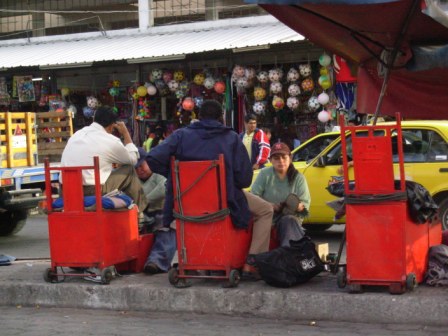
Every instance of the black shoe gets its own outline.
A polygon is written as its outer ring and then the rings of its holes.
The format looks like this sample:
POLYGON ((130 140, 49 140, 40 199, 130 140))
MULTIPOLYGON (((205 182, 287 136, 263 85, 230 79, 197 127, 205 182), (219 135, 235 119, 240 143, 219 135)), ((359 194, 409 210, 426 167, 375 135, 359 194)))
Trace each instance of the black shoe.
POLYGON ((145 263, 144 269, 144 273, 153 275, 154 274, 160 273, 163 271, 154 263, 150 262, 146 264, 145 263))

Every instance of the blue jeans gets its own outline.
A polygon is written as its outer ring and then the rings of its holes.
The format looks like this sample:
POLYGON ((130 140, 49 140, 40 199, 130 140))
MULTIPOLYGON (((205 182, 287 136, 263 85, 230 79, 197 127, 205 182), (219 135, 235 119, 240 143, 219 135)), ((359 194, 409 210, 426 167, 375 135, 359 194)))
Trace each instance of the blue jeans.
POLYGON ((302 220, 294 215, 284 215, 276 221, 275 228, 276 226, 278 241, 279 239, 280 246, 285 247, 289 247, 290 245, 289 240, 299 240, 304 237, 305 233, 301 225, 302 220))
POLYGON ((153 245, 150 253, 146 261, 146 264, 153 263, 157 265, 162 271, 167 272, 171 268, 171 264, 175 254, 177 248, 176 243, 176 231, 172 229, 168 229, 168 231, 159 230, 155 232, 154 244, 153 245))

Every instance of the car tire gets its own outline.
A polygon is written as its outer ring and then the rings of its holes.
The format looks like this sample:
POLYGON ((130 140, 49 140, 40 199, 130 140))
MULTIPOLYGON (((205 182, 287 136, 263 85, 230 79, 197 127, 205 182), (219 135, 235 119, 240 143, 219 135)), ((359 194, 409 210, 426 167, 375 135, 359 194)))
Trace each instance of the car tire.
POLYGON ((333 224, 304 224, 302 225, 304 229, 310 232, 322 232, 327 230, 333 226, 333 224))
POLYGON ((28 210, 16 210, 10 211, 0 212, 0 236, 9 236, 13 235, 17 233, 25 226, 28 215, 28 210))
POLYGON ((439 204, 439 217, 442 224, 442 230, 448 230, 448 198, 444 198, 439 204))

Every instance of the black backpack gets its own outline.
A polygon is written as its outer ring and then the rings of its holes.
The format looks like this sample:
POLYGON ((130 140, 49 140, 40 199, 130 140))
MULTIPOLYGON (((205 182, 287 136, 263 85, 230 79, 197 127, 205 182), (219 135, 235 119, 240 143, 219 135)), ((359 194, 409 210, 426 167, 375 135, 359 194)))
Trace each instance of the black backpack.
POLYGON ((271 251, 255 255, 255 264, 262 279, 268 284, 275 287, 280 287, 284 288, 289 287, 306 282, 324 270, 324 265, 316 252, 315 245, 307 235, 301 239, 297 241, 290 240, 290 247, 280 247, 271 251))

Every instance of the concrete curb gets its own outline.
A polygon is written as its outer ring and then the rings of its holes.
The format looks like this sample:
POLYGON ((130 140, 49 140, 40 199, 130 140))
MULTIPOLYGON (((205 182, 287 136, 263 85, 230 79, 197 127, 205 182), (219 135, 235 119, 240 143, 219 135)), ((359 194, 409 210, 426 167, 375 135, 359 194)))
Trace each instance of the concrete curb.
POLYGON ((239 316, 243 315, 281 319, 318 321, 322 320, 331 321, 436 325, 448 326, 448 318, 446 312, 448 308, 448 288, 430 288, 426 286, 419 286, 414 292, 401 295, 391 295, 384 289, 378 287, 362 294, 351 294, 337 288, 335 276, 327 274, 317 277, 307 284, 288 289, 279 289, 268 286, 262 282, 243 282, 235 289, 223 289, 218 282, 213 281, 195 280, 192 287, 181 289, 175 288, 168 283, 166 274, 151 276, 136 274, 121 277, 112 281, 110 285, 101 285, 87 282, 81 279, 71 279, 67 282, 55 284, 45 283, 41 277, 48 263, 39 263, 32 266, 32 273, 23 266, 6 274, 2 272, 0 276, 0 305, 10 305, 60 307, 121 310, 207 313, 221 314, 239 316))

